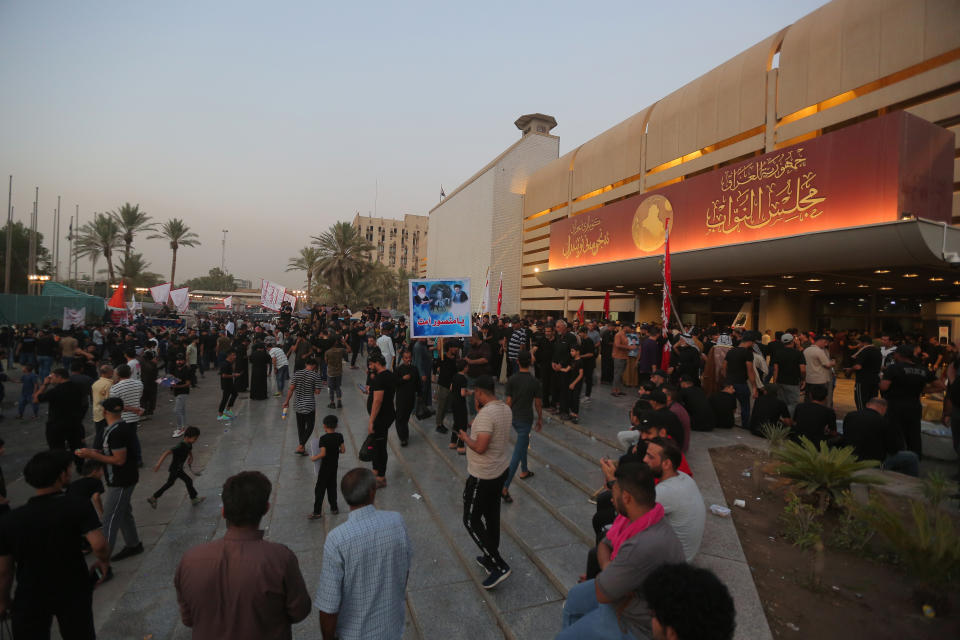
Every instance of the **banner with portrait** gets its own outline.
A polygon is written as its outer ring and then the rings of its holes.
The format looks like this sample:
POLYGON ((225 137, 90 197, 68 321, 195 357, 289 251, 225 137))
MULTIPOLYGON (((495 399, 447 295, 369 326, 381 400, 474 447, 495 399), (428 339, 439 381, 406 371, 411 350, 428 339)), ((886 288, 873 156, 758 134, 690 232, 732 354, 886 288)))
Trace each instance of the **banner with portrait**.
POLYGON ((411 334, 413 338, 426 337, 469 337, 471 333, 470 278, 460 278, 458 279, 409 279, 410 317, 411 334))

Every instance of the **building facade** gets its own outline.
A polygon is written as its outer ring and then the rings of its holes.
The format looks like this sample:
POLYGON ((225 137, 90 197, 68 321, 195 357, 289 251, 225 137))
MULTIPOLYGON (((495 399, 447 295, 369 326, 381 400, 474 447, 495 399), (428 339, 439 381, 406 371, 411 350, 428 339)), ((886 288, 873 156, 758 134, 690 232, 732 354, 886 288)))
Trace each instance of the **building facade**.
POLYGON ((559 138, 549 133, 558 123, 550 116, 539 114, 522 115, 514 124, 522 132, 520 138, 447 196, 429 212, 429 227, 432 240, 428 246, 427 273, 430 278, 471 277, 473 309, 479 310, 485 281, 489 272, 492 311, 496 311, 496 297, 501 275, 503 284, 502 312, 513 314, 520 312, 523 198, 530 176, 559 156, 559 138))
POLYGON ((543 167, 530 177, 523 196, 521 308, 526 311, 573 314, 582 301, 588 313, 600 313, 606 290, 612 293, 611 310, 638 320, 658 320, 661 294, 658 289, 665 227, 671 225, 675 302, 688 323, 728 322, 743 310, 754 327, 762 329, 790 326, 841 326, 874 331, 960 323, 952 312, 960 295, 960 229, 960 145, 960 4, 954 0, 834 0, 543 167), (774 205, 775 195, 788 196, 808 198, 786 217, 787 205, 774 205), (833 161, 831 149, 841 151, 847 167, 833 161), (792 176, 801 181, 790 186, 774 182, 792 176), (885 160, 873 165, 865 149, 885 160), (855 169, 868 164, 876 170, 870 174, 855 169))
POLYGON ((409 273, 419 274, 422 260, 427 253, 428 216, 405 214, 402 219, 395 219, 366 216, 356 214, 352 224, 374 248, 366 254, 370 262, 378 262, 392 269, 402 269, 409 273))

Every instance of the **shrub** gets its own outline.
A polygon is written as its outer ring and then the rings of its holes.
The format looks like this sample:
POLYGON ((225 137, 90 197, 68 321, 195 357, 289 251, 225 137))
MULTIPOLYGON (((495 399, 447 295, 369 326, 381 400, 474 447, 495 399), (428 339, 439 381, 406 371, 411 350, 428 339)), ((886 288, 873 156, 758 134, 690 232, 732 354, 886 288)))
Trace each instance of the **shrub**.
POLYGON ((863 516, 859 506, 849 491, 844 491, 837 501, 837 505, 844 511, 834 531, 830 541, 832 546, 861 554, 873 538, 876 532, 870 524, 863 516))
POLYGON ((943 502, 952 492, 952 484, 941 472, 935 471, 929 474, 922 482, 921 489, 924 496, 933 507, 939 507, 943 502))
POLYGON ((810 504, 803 503, 800 497, 794 494, 789 501, 780 517, 783 536, 794 545, 802 549, 812 548, 820 542, 823 528, 819 518, 823 513, 810 504))
POLYGON ((857 460, 853 447, 829 447, 825 441, 821 441, 819 449, 807 438, 801 435, 799 443, 790 441, 784 443, 781 448, 773 452, 774 458, 780 461, 778 472, 783 476, 792 479, 797 487, 806 493, 817 496, 821 510, 825 510, 830 504, 831 500, 836 500, 842 491, 849 488, 852 483, 877 484, 882 483, 881 478, 863 475, 855 476, 856 471, 877 467, 879 463, 873 460, 861 461, 857 460))
POLYGON ((770 441, 771 450, 777 450, 786 442, 791 432, 790 428, 780 423, 768 423, 761 424, 760 429, 763 437, 770 441))

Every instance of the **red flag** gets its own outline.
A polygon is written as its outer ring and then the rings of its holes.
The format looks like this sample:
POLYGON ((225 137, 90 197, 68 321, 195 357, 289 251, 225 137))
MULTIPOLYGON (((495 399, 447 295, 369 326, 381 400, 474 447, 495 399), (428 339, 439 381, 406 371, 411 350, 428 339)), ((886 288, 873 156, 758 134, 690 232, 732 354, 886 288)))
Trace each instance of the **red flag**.
POLYGON ((501 316, 502 296, 502 271, 500 274, 499 290, 498 293, 497 306, 497 310, 496 312, 497 316, 501 316))
POLYGON ((582 325, 584 322, 584 301, 582 300, 580 304, 577 312, 579 323, 582 325))
POLYGON ((124 282, 122 279, 107 304, 108 307, 113 308, 119 308, 126 309, 125 300, 125 287, 124 282))
POLYGON ((610 293, 608 289, 605 295, 604 304, 603 302, 604 319, 609 320, 610 314, 610 293))
POLYGON ((663 351, 661 363, 661 369, 665 370, 669 369, 671 346, 669 340, 669 335, 668 328, 671 309, 671 282, 670 259, 669 230, 670 220, 669 218, 665 220, 665 237, 663 267, 663 292, 662 315, 662 323, 663 351))

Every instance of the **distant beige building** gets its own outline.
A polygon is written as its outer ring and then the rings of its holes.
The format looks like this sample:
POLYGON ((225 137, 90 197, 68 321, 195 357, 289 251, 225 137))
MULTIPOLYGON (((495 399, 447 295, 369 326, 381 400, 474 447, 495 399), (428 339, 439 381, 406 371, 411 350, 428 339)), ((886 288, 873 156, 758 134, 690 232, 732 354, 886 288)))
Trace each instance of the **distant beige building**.
POLYGON ((422 269, 421 262, 426 260, 428 216, 405 214, 403 219, 395 219, 366 216, 356 214, 352 224, 374 248, 367 256, 369 261, 375 261, 393 269, 401 268, 419 276, 422 269))

